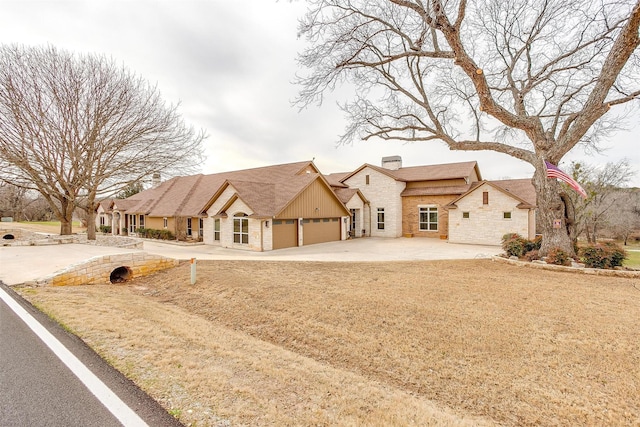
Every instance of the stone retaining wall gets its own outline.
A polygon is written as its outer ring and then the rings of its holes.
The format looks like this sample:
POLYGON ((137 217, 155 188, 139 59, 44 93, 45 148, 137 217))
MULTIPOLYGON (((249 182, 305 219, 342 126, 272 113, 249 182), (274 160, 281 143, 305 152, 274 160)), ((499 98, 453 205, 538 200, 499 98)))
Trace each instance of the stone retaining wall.
POLYGON ((40 286, 62 286, 96 284, 110 284, 110 276, 113 271, 121 267, 125 267, 131 271, 131 275, 130 279, 154 273, 159 271, 177 266, 180 261, 173 259, 141 252, 137 253, 98 256, 77 264, 72 265, 47 277, 43 278, 32 284, 40 286))
POLYGON ((498 262, 505 263, 521 267, 558 271, 562 271, 592 275, 634 278, 640 278, 640 271, 618 270, 602 269, 578 267, 573 267, 550 264, 539 262, 532 262, 508 259, 499 256, 495 256, 491 259, 498 262))

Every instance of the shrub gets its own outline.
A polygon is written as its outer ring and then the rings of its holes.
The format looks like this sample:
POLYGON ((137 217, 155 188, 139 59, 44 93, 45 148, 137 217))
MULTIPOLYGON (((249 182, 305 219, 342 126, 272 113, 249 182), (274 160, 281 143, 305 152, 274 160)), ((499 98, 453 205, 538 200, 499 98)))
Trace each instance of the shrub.
POLYGON ((559 248, 551 248, 548 253, 546 258, 546 262, 550 264, 561 265, 567 266, 571 265, 571 258, 566 252, 559 248))
POLYGON ((111 233, 112 229, 112 227, 107 225, 100 225, 99 227, 99 231, 106 234, 111 233))
POLYGON ((174 238, 173 234, 168 230, 161 230, 146 228, 138 228, 136 231, 140 237, 147 238, 166 240, 170 240, 174 238))
POLYGON ((612 242, 605 242, 607 243, 591 245, 584 247, 580 250, 580 256, 585 265, 590 268, 613 268, 617 266, 621 266, 623 262, 627 257, 626 252, 618 245, 612 242))
POLYGON ((502 238, 502 248, 508 256, 515 256, 519 258, 523 256, 527 251, 527 242, 529 242, 517 233, 507 233, 502 238))
POLYGON ((538 235, 532 240, 526 240, 526 250, 527 252, 534 251, 539 251, 541 247, 542 243, 542 235, 538 235))
POLYGON ((539 251, 535 249, 534 250, 530 250, 524 254, 524 259, 530 262, 536 260, 540 260, 539 251))

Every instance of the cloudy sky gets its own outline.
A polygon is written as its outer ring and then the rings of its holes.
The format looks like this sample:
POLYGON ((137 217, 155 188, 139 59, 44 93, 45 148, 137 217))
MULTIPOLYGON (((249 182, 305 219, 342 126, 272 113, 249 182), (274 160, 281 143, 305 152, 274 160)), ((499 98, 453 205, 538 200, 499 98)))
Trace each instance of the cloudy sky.
MULTIPOLYGON (((74 52, 106 54, 156 85, 168 102, 181 104, 181 111, 187 122, 205 130, 209 136, 205 143, 206 161, 201 172, 210 173, 313 159, 323 173, 350 171, 365 163, 379 164, 382 156, 401 155, 405 166, 477 160, 484 179, 520 178, 530 176, 534 170, 528 164, 497 153, 450 151, 440 143, 359 142, 346 146, 337 146, 336 142, 347 124, 335 102, 347 99, 348 91, 336 92, 320 107, 313 106, 301 112, 290 104, 299 89, 292 82, 298 69, 294 58, 306 43, 297 38, 297 21, 305 12, 304 2, 266 0, 152 1, 64 1, 0 0, 0 43, 18 43, 28 45, 51 44, 74 52)), ((631 130, 614 135, 605 145, 609 148, 599 155, 586 155, 576 147, 560 164, 567 167, 571 160, 580 160, 597 166, 627 158, 637 173, 630 184, 640 186, 640 126, 636 124, 631 130)))

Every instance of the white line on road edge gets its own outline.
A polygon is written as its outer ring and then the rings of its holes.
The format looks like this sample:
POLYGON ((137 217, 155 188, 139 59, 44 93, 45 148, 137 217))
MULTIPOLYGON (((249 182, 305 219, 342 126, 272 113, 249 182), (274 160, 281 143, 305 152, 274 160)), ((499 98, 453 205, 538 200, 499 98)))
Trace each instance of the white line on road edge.
POLYGON ((0 297, 29 327, 94 395, 125 427, 149 427, 146 423, 72 353, 32 316, 9 295, 4 290, 0 288, 0 297))

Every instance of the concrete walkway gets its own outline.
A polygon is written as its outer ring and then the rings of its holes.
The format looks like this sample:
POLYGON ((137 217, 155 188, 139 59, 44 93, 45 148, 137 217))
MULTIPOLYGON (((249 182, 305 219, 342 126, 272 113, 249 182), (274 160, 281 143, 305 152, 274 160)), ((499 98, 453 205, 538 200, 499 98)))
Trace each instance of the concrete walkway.
MULTIPOLYGON (((280 261, 335 261, 340 262, 373 261, 432 260, 486 258, 501 253, 502 249, 497 246, 483 246, 454 244, 439 240, 422 238, 405 238, 389 239, 371 237, 337 242, 333 242, 266 252, 258 252, 229 249, 205 245, 180 245, 148 240, 144 241, 144 251, 176 259, 185 260, 193 258, 200 260, 257 260, 280 261)), ((136 252, 141 250, 77 244, 66 244, 46 246, 16 246, 0 247, 0 280, 9 285, 14 285, 39 279, 78 262, 97 256, 136 252)))

